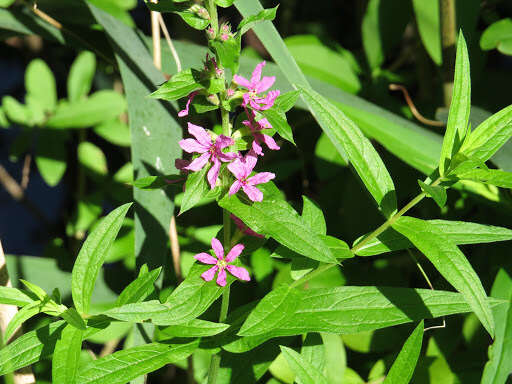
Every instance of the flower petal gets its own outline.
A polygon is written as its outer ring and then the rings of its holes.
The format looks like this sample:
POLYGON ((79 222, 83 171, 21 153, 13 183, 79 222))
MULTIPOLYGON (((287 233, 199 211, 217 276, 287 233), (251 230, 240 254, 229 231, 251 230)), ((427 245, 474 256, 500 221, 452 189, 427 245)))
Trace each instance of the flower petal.
POLYGON ((187 166, 182 169, 184 169, 192 171, 197 171, 203 168, 208 161, 210 157, 210 153, 206 152, 199 157, 195 159, 187 166))
POLYGON ((225 268, 220 268, 216 281, 218 285, 224 287, 226 284, 226 273, 225 268))
POLYGON ((241 280, 248 281, 250 281, 250 277, 248 272, 245 268, 232 265, 227 265, 226 268, 231 274, 241 280))
POLYGON ((270 172, 262 172, 250 177, 246 182, 250 185, 256 185, 269 182, 271 180, 275 178, 275 174, 270 172))
POLYGON ((228 170, 238 179, 242 179, 246 177, 245 169, 245 165, 243 161, 239 159, 235 159, 234 161, 227 166, 228 170))
POLYGON ((234 75, 233 77, 233 81, 237 84, 248 89, 252 86, 251 85, 250 81, 243 77, 239 75, 234 75))
POLYGON ((215 273, 216 273, 219 267, 217 266, 215 266, 202 273, 201 276, 205 281, 210 281, 215 277, 215 273))
POLYGON ((280 150, 280 148, 272 137, 268 135, 264 134, 262 134, 263 138, 263 140, 269 149, 274 150, 280 150))
POLYGON ((229 162, 240 157, 239 153, 235 152, 229 152, 225 153, 221 152, 217 155, 218 159, 219 159, 224 162, 229 162))
POLYGON ((230 196, 235 194, 239 191, 242 186, 242 185, 237 179, 232 185, 229 190, 229 194, 230 196))
POLYGON ((219 260, 223 260, 224 258, 224 251, 223 247, 221 243, 218 239, 214 237, 211 241, 212 249, 214 250, 215 254, 219 260))
POLYGON ((188 125, 188 132, 196 138, 198 142, 207 147, 208 149, 212 144, 212 138, 204 128, 197 125, 195 125, 189 122, 188 125))
POLYGON ((257 188, 253 186, 249 185, 244 185, 242 188, 249 198, 251 200, 254 202, 261 202, 263 199, 263 193, 257 188))
POLYGON ((197 254, 193 257, 197 260, 203 263, 208 264, 213 264, 213 265, 217 264, 217 259, 216 259, 208 253, 203 252, 198 254, 197 254))
POLYGON ((197 152, 198 153, 203 153, 207 151, 209 147, 202 145, 201 143, 194 139, 189 138, 189 139, 180 140, 179 143, 180 147, 186 152, 191 153, 197 152))
POLYGON ((256 84, 255 91, 257 93, 261 93, 266 91, 275 83, 276 77, 274 76, 269 77, 265 76, 256 84))
POLYGON ((189 94, 185 109, 182 110, 178 113, 178 117, 183 117, 188 115, 190 105, 194 98, 198 93, 199 92, 195 91, 189 94))
POLYGON ((251 79, 251 86, 254 87, 256 86, 259 81, 260 81, 263 67, 267 64, 265 63, 267 62, 263 61, 256 66, 252 74, 251 79))
POLYGON ((190 165, 190 161, 182 159, 176 159, 175 162, 175 167, 179 170, 185 170, 186 167, 190 165))
POLYGON ((225 259, 226 262, 231 262, 235 260, 242 252, 244 249, 245 248, 243 244, 236 244, 229 252, 226 256, 225 259))
POLYGON ((258 142, 257 136, 255 134, 254 139, 254 140, 252 144, 252 149, 257 155, 264 156, 264 154, 261 146, 258 142))
POLYGON ((210 185, 211 189, 215 188, 218 177, 220 167, 221 163, 218 159, 214 157, 213 160, 213 164, 207 174, 207 179, 210 185))
POLYGON ((218 149, 222 149, 229 146, 234 145, 234 140, 230 137, 223 135, 219 135, 216 140, 215 143, 215 147, 218 149))
POLYGON ((246 155, 244 159, 245 167, 245 177, 246 177, 251 174, 251 173, 256 165, 257 161, 258 158, 256 153, 255 152, 251 150, 246 155))

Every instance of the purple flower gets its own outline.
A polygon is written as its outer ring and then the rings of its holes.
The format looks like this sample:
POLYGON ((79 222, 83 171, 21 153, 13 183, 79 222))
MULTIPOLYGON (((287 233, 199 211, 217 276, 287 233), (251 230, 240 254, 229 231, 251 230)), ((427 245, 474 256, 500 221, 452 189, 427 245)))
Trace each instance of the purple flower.
POLYGON ((250 200, 259 202, 263 200, 263 193, 254 185, 265 183, 275 178, 275 174, 268 172, 257 173, 255 176, 249 177, 255 166, 257 161, 257 156, 252 150, 243 158, 236 158, 233 162, 228 165, 228 168, 237 179, 232 185, 229 190, 229 195, 235 194, 242 188, 250 200))
POLYGON ((212 189, 215 188, 220 168, 221 161, 228 162, 236 158, 239 155, 235 153, 223 153, 221 150, 234 144, 234 139, 220 134, 214 142, 207 131, 203 128, 188 122, 188 132, 196 138, 194 139, 184 139, 179 142, 180 147, 185 151, 189 153, 197 153, 202 154, 182 169, 192 171, 200 171, 209 161, 213 164, 207 175, 208 181, 212 189))
POLYGON ((181 117, 187 116, 189 113, 189 109, 190 105, 194 98, 198 93, 198 91, 194 91, 188 95, 188 98, 185 109, 179 111, 178 116, 181 117))
POLYGON ((257 65, 252 74, 250 81, 243 77, 238 75, 234 75, 233 79, 235 83, 247 89, 249 92, 244 93, 243 98, 243 107, 249 105, 256 110, 265 110, 272 107, 276 98, 280 95, 280 90, 275 90, 268 92, 266 96, 258 95, 268 90, 275 82, 275 76, 268 77, 268 76, 261 77, 263 67, 265 66, 266 62, 264 61, 257 65))
POLYGON ((231 263, 240 255, 244 248, 244 244, 236 244, 224 258, 224 249, 218 238, 212 238, 211 242, 214 252, 217 257, 217 259, 205 252, 194 255, 194 258, 199 261, 206 264, 215 265, 200 275, 206 281, 212 281, 218 271, 216 283, 220 286, 224 287, 226 284, 226 270, 230 272, 233 276, 245 281, 250 281, 250 277, 248 271, 244 268, 229 264, 231 263))
POLYGON ((237 227, 243 234, 260 238, 264 238, 264 235, 262 235, 254 231, 246 225, 245 224, 241 219, 236 216, 232 214, 230 216, 231 218, 234 222, 237 227))
POLYGON ((262 142, 265 143, 268 148, 272 150, 279 150, 280 148, 272 137, 267 135, 260 132, 265 129, 271 129, 272 126, 268 120, 264 118, 256 122, 254 112, 249 112, 246 108, 246 113, 250 120, 243 121, 243 124, 248 127, 249 127, 254 138, 252 145, 252 149, 257 155, 264 156, 261 144, 262 142))

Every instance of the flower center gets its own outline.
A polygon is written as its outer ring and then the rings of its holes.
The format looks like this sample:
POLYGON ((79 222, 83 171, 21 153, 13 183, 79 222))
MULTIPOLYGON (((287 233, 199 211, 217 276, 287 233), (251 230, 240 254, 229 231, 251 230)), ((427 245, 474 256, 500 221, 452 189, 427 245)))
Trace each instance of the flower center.
POLYGON ((217 265, 220 268, 225 268, 227 264, 225 260, 218 260, 217 265))

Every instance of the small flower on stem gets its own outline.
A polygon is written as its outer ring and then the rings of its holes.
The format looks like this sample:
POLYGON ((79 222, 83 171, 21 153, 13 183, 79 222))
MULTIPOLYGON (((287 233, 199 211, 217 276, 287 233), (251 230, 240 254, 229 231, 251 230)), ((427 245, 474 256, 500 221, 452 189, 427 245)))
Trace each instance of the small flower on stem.
POLYGON ((194 171, 200 171, 208 162, 212 162, 212 166, 207 175, 208 181, 212 189, 215 188, 220 168, 221 162, 230 162, 239 155, 235 153, 223 153, 221 150, 234 144, 234 140, 228 136, 221 135, 214 141, 208 132, 203 128, 188 122, 188 131, 196 139, 184 139, 179 142, 180 147, 185 151, 189 153, 197 153, 201 154, 198 158, 194 159, 190 164, 182 168, 183 170, 194 171))
POLYGON ((237 227, 240 231, 241 232, 246 235, 260 238, 264 238, 264 235, 262 235, 254 231, 246 225, 245 224, 241 219, 236 216, 232 214, 230 216, 231 218, 234 222, 237 227))
POLYGON ((252 150, 243 158, 236 158, 233 162, 228 165, 228 168, 237 179, 232 185, 229 190, 229 195, 235 194, 242 188, 251 201, 260 202, 263 200, 263 193, 254 185, 265 183, 275 178, 275 174, 268 172, 264 172, 258 173, 251 177, 249 177, 255 167, 257 160, 257 155, 252 150))
POLYGON ((276 98, 280 95, 280 90, 275 90, 268 92, 266 96, 258 95, 268 90, 275 82, 275 76, 268 77, 268 76, 261 77, 263 68, 267 63, 264 61, 257 65, 252 74, 250 81, 243 77, 238 75, 234 75, 233 79, 235 83, 245 88, 249 91, 243 95, 243 107, 249 105, 256 110, 266 110, 272 107, 276 98))
POLYGON ((265 143, 268 148, 272 150, 279 150, 280 148, 272 137, 268 135, 261 133, 262 130, 267 129, 273 128, 269 121, 265 118, 255 122, 255 115, 253 111, 249 112, 246 108, 246 113, 250 120, 246 120, 242 122, 245 126, 249 127, 254 138, 252 145, 252 149, 257 155, 264 156, 262 148, 261 143, 265 143))
POLYGON ((218 275, 216 281, 217 285, 224 287, 226 284, 226 270, 239 279, 246 281, 250 281, 250 277, 248 271, 244 268, 230 264, 240 255, 244 248, 244 244, 236 244, 225 257, 224 254, 224 249, 220 241, 216 238, 212 238, 211 242, 213 251, 217 257, 217 259, 207 253, 203 252, 195 255, 194 258, 199 261, 205 264, 215 265, 200 275, 206 281, 212 281, 218 270, 218 275))

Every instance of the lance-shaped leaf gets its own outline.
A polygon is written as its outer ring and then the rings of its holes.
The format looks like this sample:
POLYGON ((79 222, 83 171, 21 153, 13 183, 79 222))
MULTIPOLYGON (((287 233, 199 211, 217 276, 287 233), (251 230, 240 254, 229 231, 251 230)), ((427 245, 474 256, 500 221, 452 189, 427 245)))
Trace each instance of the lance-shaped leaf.
POLYGON ((462 144, 467 131, 471 104, 471 91, 470 68, 469 58, 466 43, 461 30, 458 41, 453 90, 447 125, 442 147, 439 165, 439 171, 442 177, 448 168, 452 158, 459 150, 462 144))
POLYGON ((145 374, 155 371, 165 365, 185 359, 197 348, 199 340, 189 343, 180 345, 152 343, 123 350, 93 361, 81 368, 76 381, 77 384, 124 384, 133 379, 145 374))
POLYGON ((52 380, 53 384, 75 384, 79 365, 81 349, 83 337, 83 331, 71 325, 67 325, 63 330, 59 338, 56 343, 52 361, 52 380))
POLYGON ((441 186, 434 186, 427 184, 420 180, 418 180, 418 183, 421 188, 427 195, 433 199, 440 208, 443 208, 446 203, 447 199, 447 194, 445 188, 441 186))
MULTIPOLYGON (((297 335, 310 332, 325 332, 343 334, 352 334, 425 319, 473 311, 461 294, 453 292, 405 288, 344 286, 335 288, 323 288, 303 290, 280 288, 269 293, 252 311, 238 333, 239 336, 259 337, 257 345, 273 337, 297 335)), ((503 300, 489 299, 488 304, 492 306, 503 305, 503 300)))
POLYGON ((399 354, 393 364, 383 384, 406 384, 410 382, 416 366, 421 350, 424 327, 424 322, 421 321, 406 341, 401 349, 399 354))
POLYGON ((461 152, 468 156, 469 158, 478 160, 484 162, 491 158, 512 136, 512 104, 489 117, 479 125, 470 135, 461 148, 461 152))
POLYGON ((191 92, 204 88, 199 82, 192 69, 186 69, 176 74, 169 80, 158 88, 156 91, 151 94, 151 97, 171 101, 179 99, 188 96, 191 92))
POLYGON ((293 137, 292 129, 291 128, 287 121, 285 114, 273 108, 267 110, 259 112, 266 118, 272 126, 282 138, 294 144, 295 144, 293 137))
POLYGON ((387 218, 396 212, 396 195, 393 182, 382 160, 370 142, 359 129, 353 121, 326 99, 316 92, 304 87, 300 87, 304 99, 322 128, 341 155, 346 154, 362 181, 377 203, 378 207, 387 218))
POLYGON ((328 384, 328 381, 318 369, 301 355, 292 349, 284 346, 280 346, 281 350, 293 372, 296 374, 296 379, 300 380, 300 384, 328 384))
POLYGON ((88 313, 92 294, 98 273, 120 229, 126 214, 132 203, 128 203, 119 207, 107 215, 87 238, 80 251, 72 271, 72 280, 71 284, 73 301, 78 312, 82 314, 88 313))
MULTIPOLYGON (((312 259, 324 262, 332 263, 336 263, 336 259, 332 254, 328 246, 322 241, 319 238, 309 226, 287 202, 283 200, 273 199, 264 193, 264 198, 262 202, 255 202, 251 204, 242 199, 239 194, 231 196, 227 195, 220 200, 218 204, 238 217, 248 226, 256 232, 271 237, 288 248, 300 254, 312 259)), ((266 187, 262 187, 266 192, 266 187)))
POLYGON ((27 68, 25 75, 25 80, 28 96, 33 98, 36 103, 44 110, 50 112, 54 110, 57 102, 56 82, 52 72, 46 63, 40 59, 36 59, 31 61, 27 68))
POLYGON ((141 274, 138 278, 128 285, 121 293, 116 301, 116 306, 121 306, 125 304, 139 302, 143 300, 150 294, 154 291, 154 284, 158 277, 162 268, 160 267, 149 272, 141 274))
POLYGON ((228 324, 218 323, 197 319, 195 319, 183 324, 173 325, 158 331, 157 340, 160 341, 177 337, 204 337, 216 335, 226 330, 229 326, 228 324))
POLYGON ((42 307, 42 303, 38 300, 27 305, 22 308, 16 313, 8 324, 4 331, 3 336, 4 343, 6 343, 14 333, 23 323, 31 318, 41 312, 42 307))
POLYGON ((494 336, 494 322, 485 291, 478 276, 460 249, 441 232, 426 221, 410 217, 406 217, 402 216, 394 223, 393 228, 409 239, 432 263, 445 279, 457 289, 464 297, 491 336, 494 336))
POLYGON ((147 302, 131 303, 125 304, 121 306, 113 308, 101 314, 123 321, 136 323, 145 321, 159 315, 164 315, 169 311, 169 307, 162 304, 157 300, 145 301, 147 302))
POLYGON ((73 62, 67 79, 67 89, 70 102, 75 102, 86 96, 90 92, 96 68, 96 59, 94 53, 87 51, 82 51, 73 62))
MULTIPOLYGON (((442 232, 444 236, 457 245, 468 244, 476 244, 512 240, 512 230, 506 228, 475 223, 458 221, 436 220, 427 220, 431 226, 435 227, 438 232, 442 232)), ((393 251, 401 250, 413 247, 413 245, 405 236, 390 228, 355 251, 356 255, 361 256, 371 256, 393 251)), ((364 236, 356 240, 354 246, 361 242, 364 238, 364 236)))
POLYGON ((34 301, 28 292, 16 288, 0 286, 0 304, 13 305, 17 306, 22 307, 33 302, 34 301))
POLYGON ((187 178, 186 184, 180 211, 180 215, 185 212, 194 207, 201 199, 205 198, 209 191, 210 191, 210 187, 207 182, 206 174, 210 166, 206 165, 199 171, 190 174, 187 178))
POLYGON ((271 21, 275 19, 278 6, 269 9, 265 9, 254 15, 244 18, 239 24, 237 29, 240 36, 242 35, 257 24, 264 21, 271 21))
POLYGON ((164 188, 168 186, 181 186, 183 181, 186 179, 184 176, 176 175, 168 175, 164 176, 149 176, 138 179, 133 182, 133 185, 137 188, 147 190, 164 188))
POLYGON ((504 188, 512 188, 512 173, 497 169, 474 169, 464 172, 460 173, 456 172, 452 175, 462 180, 471 180, 481 182, 487 184, 493 185, 504 188))

